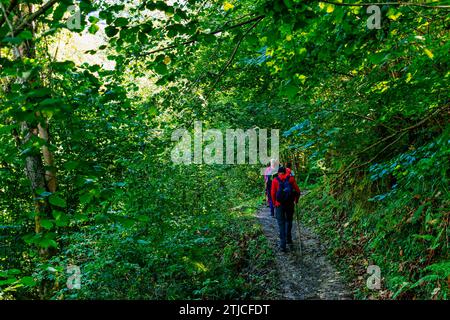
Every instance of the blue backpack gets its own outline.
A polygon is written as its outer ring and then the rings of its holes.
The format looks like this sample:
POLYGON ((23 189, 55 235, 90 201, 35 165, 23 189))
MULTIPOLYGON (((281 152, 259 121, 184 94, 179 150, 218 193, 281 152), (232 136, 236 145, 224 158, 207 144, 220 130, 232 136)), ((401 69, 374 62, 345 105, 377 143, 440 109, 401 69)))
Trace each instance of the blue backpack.
POLYGON ((289 202, 294 200, 294 191, 292 186, 289 181, 291 176, 288 176, 284 181, 277 177, 275 178, 277 179, 279 183, 279 187, 276 194, 276 200, 282 204, 285 203, 289 202))

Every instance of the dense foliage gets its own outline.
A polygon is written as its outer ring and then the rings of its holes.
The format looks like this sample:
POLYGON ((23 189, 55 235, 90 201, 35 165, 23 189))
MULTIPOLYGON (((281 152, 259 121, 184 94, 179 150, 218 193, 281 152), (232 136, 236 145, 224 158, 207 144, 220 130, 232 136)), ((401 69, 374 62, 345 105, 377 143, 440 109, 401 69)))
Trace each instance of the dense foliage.
POLYGON ((0 65, 1 71, 0 108, 0 298, 22 299, 27 298, 59 299, 128 298, 162 299, 275 298, 277 282, 272 263, 273 255, 253 216, 264 188, 258 165, 176 165, 171 162, 172 130, 183 127, 192 130, 194 120, 202 121, 205 128, 276 128, 282 130, 282 161, 292 161, 301 188, 311 190, 301 201, 302 220, 317 230, 328 243, 331 253, 354 286, 356 297, 448 299, 450 274, 449 243, 450 197, 448 187, 450 163, 449 53, 449 6, 438 2, 380 5, 381 29, 368 29, 367 3, 301 0, 179 1, 73 0, 55 1, 0 0, 0 65), (374 292, 365 287, 367 265, 379 265, 383 277, 382 290, 374 292), (81 267, 82 283, 80 291, 66 288, 68 265, 81 267), (82 51, 74 39, 80 35, 98 36, 97 48, 82 51), (79 26, 71 24, 79 14, 79 26))

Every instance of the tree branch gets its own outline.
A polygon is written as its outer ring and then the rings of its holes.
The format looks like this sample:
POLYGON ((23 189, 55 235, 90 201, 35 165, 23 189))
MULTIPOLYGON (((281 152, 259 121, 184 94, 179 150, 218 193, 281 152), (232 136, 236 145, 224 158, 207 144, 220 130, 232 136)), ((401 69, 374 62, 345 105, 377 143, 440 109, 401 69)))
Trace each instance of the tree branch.
POLYGON ((0 3, 0 8, 2 9, 4 20, 6 21, 12 35, 13 37, 14 35, 14 30, 12 24, 9 20, 8 17, 8 13, 7 8, 6 10, 1 2, 0 3))
POLYGON ((399 140, 406 134, 406 132, 416 128, 423 124, 431 118, 444 110, 449 108, 450 105, 445 105, 442 107, 437 109, 429 115, 420 121, 408 127, 403 128, 392 134, 386 137, 367 147, 361 151, 356 154, 360 154, 369 150, 381 143, 390 139, 396 136, 399 136, 394 141, 390 143, 386 146, 370 160, 362 164, 355 167, 352 167, 354 163, 358 160, 357 156, 344 170, 339 176, 340 179, 347 171, 356 169, 366 165, 370 163, 389 147, 399 140))
MULTIPOLYGON (((8 13, 7 8, 6 10, 1 2, 0 1, 0 6, 4 15, 4 22, 5 20, 10 30, 10 34, 14 37, 15 32, 12 24, 8 17, 8 13)), ((18 47, 15 45, 13 45, 13 50, 15 55, 17 56, 21 55, 20 54, 18 47)), ((1 45, 0 47, 1 49, 1 45)))
POLYGON ((381 154, 391 146, 401 139, 406 133, 406 131, 404 131, 400 134, 399 134, 397 138, 393 141, 387 145, 379 152, 373 157, 369 160, 364 163, 359 165, 355 167, 352 167, 351 170, 354 170, 365 166, 373 161, 381 154))
MULTIPOLYGON (((208 35, 213 35, 239 27, 253 22, 262 20, 265 16, 264 15, 260 15, 258 16, 253 18, 242 22, 231 26, 229 27, 224 27, 216 30, 212 32, 208 33, 208 35)), ((177 44, 175 44, 164 47, 140 54, 140 56, 148 55, 151 54, 163 51, 185 45, 197 42, 199 40, 195 39, 193 39, 177 44)))
POLYGON ((11 0, 10 4, 6 10, 5 15, 0 17, 0 27, 7 21, 7 17, 14 9, 18 4, 18 0, 11 0))
POLYGON ((220 72, 212 86, 209 93, 206 97, 206 100, 208 97, 214 89, 218 82, 234 59, 239 48, 242 42, 246 35, 248 35, 251 30, 256 27, 256 26, 263 18, 264 17, 260 17, 251 27, 246 30, 244 34, 240 37, 229 59, 220 72))
POLYGON ((49 0, 48 2, 43 5, 35 12, 25 17, 23 21, 15 28, 15 32, 18 33, 24 30, 28 24, 29 24, 35 20, 40 16, 48 11, 52 6, 58 2, 58 0, 49 0))
POLYGON ((340 3, 327 0, 319 0, 318 2, 326 3, 331 4, 338 6, 347 6, 351 7, 358 6, 365 6, 363 7, 375 5, 380 6, 384 5, 401 6, 414 6, 432 9, 450 9, 450 5, 429 5, 424 3, 404 2, 389 2, 381 3, 383 2, 377 3, 340 3))
MULTIPOLYGON (((348 111, 336 109, 324 108, 322 110, 328 111, 331 112, 339 112, 344 114, 351 115, 365 119, 369 121, 375 122, 377 119, 372 118, 368 116, 359 114, 355 112, 348 111)), ((381 123, 378 123, 378 124, 387 129, 391 131, 395 131, 394 129, 389 126, 386 125, 381 123)))
MULTIPOLYGON (((397 2, 375 3, 357 3, 353 4, 349 3, 339 3, 327 0, 320 0, 319 2, 331 4, 338 6, 360 6, 383 5, 410 6, 417 6, 426 8, 437 9, 450 9, 450 6, 445 5, 437 6, 439 5, 433 6, 420 3, 402 2, 397 2)), ((261 19, 265 17, 264 15, 260 15, 253 18, 231 26, 222 28, 209 33, 207 35, 213 35, 245 25, 261 19)), ((145 53, 139 54, 139 56, 143 56, 175 48, 179 46, 183 46, 189 44, 194 43, 198 41, 197 39, 192 39, 183 42, 156 49, 150 51, 145 53)))

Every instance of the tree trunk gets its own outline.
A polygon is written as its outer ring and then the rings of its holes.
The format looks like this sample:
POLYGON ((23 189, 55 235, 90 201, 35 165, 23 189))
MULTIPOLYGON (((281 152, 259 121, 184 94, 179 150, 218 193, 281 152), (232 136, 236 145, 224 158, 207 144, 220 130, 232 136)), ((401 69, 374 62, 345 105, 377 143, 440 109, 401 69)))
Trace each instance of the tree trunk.
POLYGON ((45 181, 47 188, 48 192, 55 192, 57 187, 56 170, 55 170, 53 154, 51 152, 48 147, 49 139, 49 125, 47 119, 42 119, 46 122, 38 123, 39 137, 47 143, 42 148, 42 152, 44 160, 45 167, 45 181))
MULTIPOLYGON (((51 207, 47 198, 44 200, 40 199, 38 190, 42 192, 42 190, 54 193, 56 190, 56 177, 53 156, 48 147, 49 139, 49 129, 48 122, 40 112, 35 112, 35 121, 29 122, 25 121, 21 123, 21 131, 23 139, 16 139, 16 141, 20 141, 23 146, 32 139, 38 138, 43 139, 46 143, 39 152, 33 152, 25 158, 25 170, 31 186, 35 212, 35 232, 38 234, 43 232, 41 225, 41 219, 51 216, 51 207)), ((34 44, 31 40, 27 40, 19 45, 15 53, 15 59, 34 58, 36 55, 34 44)), ((49 287, 49 283, 44 279, 39 288, 39 294, 42 300, 46 298, 49 287)), ((19 6, 19 12, 22 17, 33 13, 32 6, 28 4, 23 4, 19 6)), ((47 248, 41 248, 39 252, 41 259, 45 260, 55 253, 55 250, 50 250, 47 248)), ((19 77, 18 81, 26 85, 25 81, 31 82, 40 80, 39 78, 35 79, 20 79, 19 77)), ((28 27, 34 35, 35 31, 35 27, 33 23, 28 27)))
MULTIPOLYGON (((42 191, 55 192, 57 184, 53 156, 48 147, 49 139, 49 129, 48 122, 41 113, 35 112, 35 120, 31 121, 22 121, 20 124, 20 132, 14 131, 13 135, 19 147, 26 145, 30 141, 40 138, 47 143, 38 152, 34 151, 27 155, 25 161, 25 172, 27 177, 30 182, 35 212, 35 232, 38 234, 43 232, 41 225, 41 219, 51 216, 51 206, 47 199, 43 200, 39 195, 42 191)), ((14 49, 14 58, 17 60, 27 58, 33 58, 36 56, 34 44, 31 39, 23 42, 14 49)), ((21 20, 26 16, 32 13, 32 8, 30 4, 20 4, 15 16, 17 20, 21 20)), ((42 259, 46 259, 54 254, 54 250, 40 248, 39 253, 42 259)), ((34 79, 26 79, 18 77, 16 81, 26 86, 34 81, 41 81, 38 77, 34 79)), ((48 286, 47 282, 43 281, 40 287, 40 292, 41 298, 45 298, 48 286)), ((32 23, 27 27, 34 35, 36 26, 32 23)), ((16 34, 12 28, 13 23, 9 23, 13 36, 16 34)))
MULTIPOLYGON (((40 154, 33 154, 26 157, 25 162, 25 171, 31 185, 33 200, 34 198, 35 214, 35 232, 40 234, 41 230, 40 219, 44 214, 45 216, 48 206, 48 204, 44 201, 40 200, 36 200, 38 197, 37 190, 47 190, 46 185, 45 178, 45 174, 43 162, 40 154)), ((21 130, 25 137, 22 141, 22 144, 26 144, 32 137, 38 135, 38 129, 30 127, 28 123, 22 121, 21 126, 21 130)), ((45 251, 40 253, 45 254, 45 251)))

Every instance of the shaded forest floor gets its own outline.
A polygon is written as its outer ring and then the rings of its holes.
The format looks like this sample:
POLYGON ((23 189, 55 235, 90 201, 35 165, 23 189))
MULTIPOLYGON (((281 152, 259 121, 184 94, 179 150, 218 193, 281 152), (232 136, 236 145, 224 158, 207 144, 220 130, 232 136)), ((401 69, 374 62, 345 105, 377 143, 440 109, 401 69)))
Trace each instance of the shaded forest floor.
POLYGON ((293 231, 293 245, 287 253, 281 252, 278 248, 279 239, 278 232, 278 228, 276 219, 270 216, 270 208, 263 206, 257 213, 257 218, 262 227, 264 233, 275 254, 275 261, 280 280, 279 299, 298 300, 316 299, 335 300, 351 299, 352 295, 350 291, 346 286, 340 272, 335 269, 327 257, 325 249, 320 242, 318 236, 301 224, 299 229, 294 218, 293 231), (299 240, 301 238, 301 247, 299 240))

